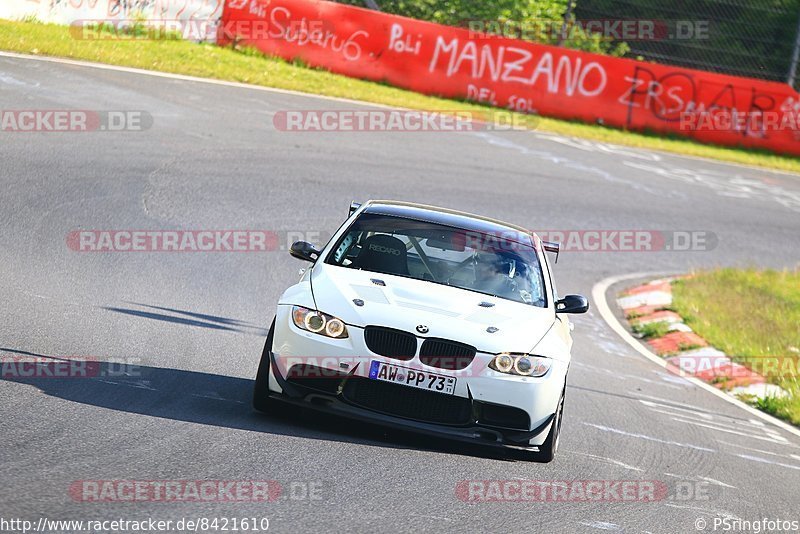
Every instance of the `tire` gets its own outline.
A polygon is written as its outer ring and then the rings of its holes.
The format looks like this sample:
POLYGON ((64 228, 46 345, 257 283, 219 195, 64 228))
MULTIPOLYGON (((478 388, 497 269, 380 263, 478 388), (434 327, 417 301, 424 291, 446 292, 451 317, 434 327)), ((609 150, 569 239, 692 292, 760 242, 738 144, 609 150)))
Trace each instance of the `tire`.
POLYGON ((526 458, 532 461, 542 463, 548 463, 553 460, 557 451, 559 443, 561 424, 563 416, 563 408, 565 400, 565 388, 562 392, 553 422, 553 423, 545 441, 539 448, 539 452, 532 452, 525 454, 526 458))
POLYGON ((273 319, 265 344, 260 361, 253 389, 253 398, 252 403, 255 410, 262 412, 270 412, 275 405, 275 401, 269 397, 269 388, 270 352, 273 344, 275 325, 276 320, 273 319))

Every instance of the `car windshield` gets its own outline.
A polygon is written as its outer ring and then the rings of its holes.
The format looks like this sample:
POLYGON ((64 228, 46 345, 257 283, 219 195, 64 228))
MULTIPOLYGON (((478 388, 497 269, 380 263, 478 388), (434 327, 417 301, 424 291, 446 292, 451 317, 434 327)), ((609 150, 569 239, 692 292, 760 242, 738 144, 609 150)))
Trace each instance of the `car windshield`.
POLYGON ((412 278, 456 287, 540 307, 546 307, 546 300, 541 266, 534 247, 520 242, 523 234, 512 231, 491 235, 418 220, 375 214, 362 214, 351 226, 326 259, 326 263, 343 267, 412 278))

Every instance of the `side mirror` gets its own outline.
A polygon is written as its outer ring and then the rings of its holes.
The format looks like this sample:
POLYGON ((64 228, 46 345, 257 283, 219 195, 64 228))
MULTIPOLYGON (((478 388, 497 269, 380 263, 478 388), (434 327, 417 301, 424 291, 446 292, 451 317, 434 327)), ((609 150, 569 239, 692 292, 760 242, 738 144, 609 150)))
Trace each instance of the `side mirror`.
POLYGON ((556 313, 577 314, 586 313, 590 307, 586 297, 579 295, 568 295, 556 302, 556 313))
POLYGON ((314 248, 312 244, 302 241, 298 241, 293 243, 290 249, 290 254, 294 257, 305 261, 314 262, 319 257, 320 251, 314 248))

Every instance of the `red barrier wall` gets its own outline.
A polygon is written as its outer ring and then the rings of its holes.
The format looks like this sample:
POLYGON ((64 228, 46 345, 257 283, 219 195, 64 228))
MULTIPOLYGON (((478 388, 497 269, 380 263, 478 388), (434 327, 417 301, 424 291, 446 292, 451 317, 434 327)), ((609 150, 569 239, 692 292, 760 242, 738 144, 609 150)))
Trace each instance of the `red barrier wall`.
POLYGON ((603 123, 622 128, 686 135, 704 142, 762 148, 800 156, 800 96, 785 84, 615 58, 511 39, 481 37, 465 29, 445 26, 324 1, 306 0, 226 0, 218 44, 230 44, 234 35, 238 43, 253 46, 266 53, 289 59, 302 59, 305 63, 349 76, 383 82, 423 93, 485 102, 496 106, 561 118, 603 123))

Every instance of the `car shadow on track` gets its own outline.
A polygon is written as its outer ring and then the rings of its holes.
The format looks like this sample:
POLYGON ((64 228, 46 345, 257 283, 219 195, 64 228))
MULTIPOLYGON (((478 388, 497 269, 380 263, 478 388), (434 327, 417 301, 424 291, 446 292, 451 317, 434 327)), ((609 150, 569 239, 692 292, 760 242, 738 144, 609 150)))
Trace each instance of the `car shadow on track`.
POLYGON ((235 319, 193 312, 172 308, 129 302, 131 304, 145 309, 127 308, 107 306, 101 306, 103 310, 126 315, 188 326, 199 327, 232 332, 255 335, 265 337, 268 331, 261 326, 235 319), (152 310, 156 310, 169 313, 158 313, 152 310))
POLYGON ((125 365, 86 359, 67 359, 0 347, 3 358, 2 380, 30 385, 51 396, 73 402, 119 411, 200 424, 318 440, 360 444, 390 448, 423 450, 501 460, 513 460, 512 455, 490 448, 439 440, 407 432, 320 414, 286 405, 281 411, 268 415, 255 412, 251 406, 252 380, 200 372, 138 365, 125 365), (21 364, 10 365, 16 358, 20 361, 37 361, 38 368, 21 364))

